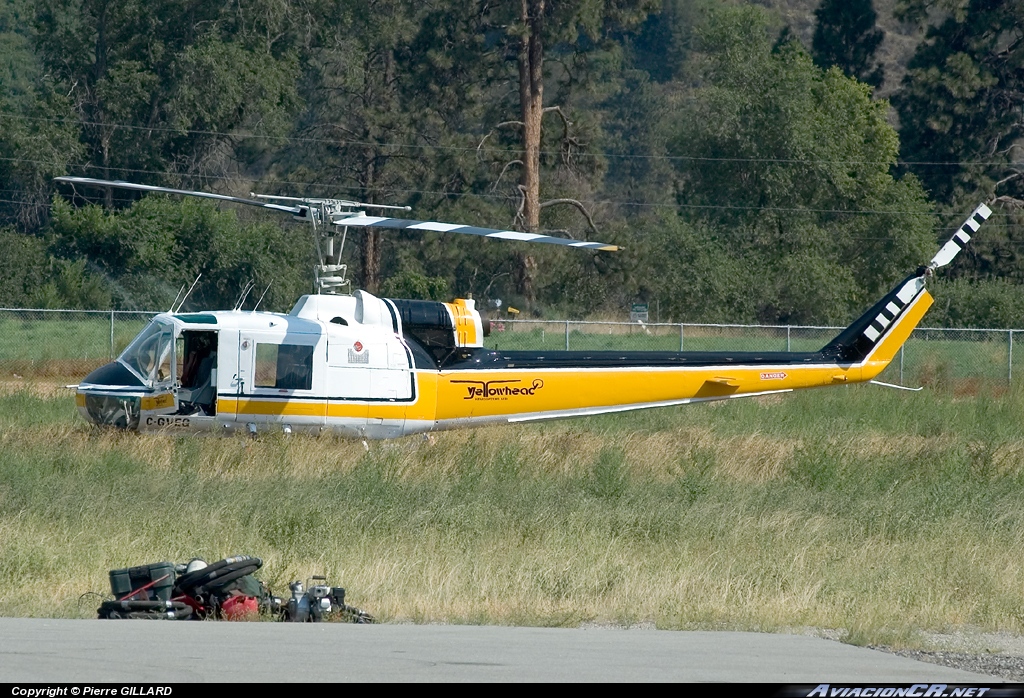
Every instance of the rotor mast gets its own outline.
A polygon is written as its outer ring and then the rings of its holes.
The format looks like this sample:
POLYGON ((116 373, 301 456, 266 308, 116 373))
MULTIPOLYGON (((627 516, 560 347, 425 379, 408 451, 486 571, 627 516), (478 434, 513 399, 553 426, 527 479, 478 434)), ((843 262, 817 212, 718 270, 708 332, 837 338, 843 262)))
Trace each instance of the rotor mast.
POLYGON ((316 293, 328 295, 349 295, 351 288, 351 280, 347 278, 347 265, 341 261, 349 227, 343 223, 348 218, 365 217, 365 209, 371 208, 387 210, 410 211, 412 207, 374 204, 336 199, 323 199, 267 195, 250 193, 250 198, 269 201, 292 202, 301 204, 301 213, 293 216, 297 220, 307 221, 312 224, 314 243, 317 254, 317 264, 314 269, 316 293), (333 226, 335 230, 331 230, 328 226, 333 226), (341 228, 340 235, 336 229, 341 228))

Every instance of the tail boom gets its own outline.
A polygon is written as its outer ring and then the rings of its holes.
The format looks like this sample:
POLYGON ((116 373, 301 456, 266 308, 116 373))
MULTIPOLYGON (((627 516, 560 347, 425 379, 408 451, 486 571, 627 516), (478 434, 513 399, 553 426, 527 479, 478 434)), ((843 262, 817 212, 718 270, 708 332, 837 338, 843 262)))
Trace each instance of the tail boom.
POLYGON ((928 265, 911 274, 818 352, 802 353, 780 352, 501 352, 478 349, 464 359, 439 366, 437 429, 474 423, 532 421, 772 394, 816 387, 872 381, 889 365, 934 302, 924 285, 935 269, 949 263, 992 212, 982 203, 928 265))

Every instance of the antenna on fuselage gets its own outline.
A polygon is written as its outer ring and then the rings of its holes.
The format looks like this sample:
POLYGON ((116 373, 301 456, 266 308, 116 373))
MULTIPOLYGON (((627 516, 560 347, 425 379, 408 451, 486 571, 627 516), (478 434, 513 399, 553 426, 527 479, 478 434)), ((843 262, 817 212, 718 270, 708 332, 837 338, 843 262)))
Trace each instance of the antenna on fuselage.
POLYGON ((274 279, 272 279, 261 296, 260 297, 251 312, 256 312, 257 308, 258 308, 269 289, 272 285, 274 279))
MULTIPOLYGON (((193 283, 188 290, 181 299, 179 303, 176 296, 177 308, 172 303, 172 309, 170 312, 176 313, 180 311, 184 303, 194 289, 202 275, 202 273, 199 273, 193 283)), ((182 288, 184 290, 184 284, 182 288)))
POLYGON ((185 290, 185 284, 183 284, 177 293, 174 300, 173 300, 171 305, 169 306, 168 313, 174 313, 175 311, 174 309, 178 302, 180 296, 185 290))
POLYGON ((247 282, 236 304, 233 309, 234 311, 238 311, 241 307, 245 299, 249 293, 255 286, 255 282, 251 279, 247 281, 247 282))

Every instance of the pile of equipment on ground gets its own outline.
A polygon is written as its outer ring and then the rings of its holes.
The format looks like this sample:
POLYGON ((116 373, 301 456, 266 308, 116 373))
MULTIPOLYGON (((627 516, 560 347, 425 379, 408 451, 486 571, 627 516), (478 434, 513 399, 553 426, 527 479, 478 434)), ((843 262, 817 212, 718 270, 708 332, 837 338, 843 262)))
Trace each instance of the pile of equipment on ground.
POLYGON ((265 617, 294 622, 312 622, 336 620, 371 624, 375 620, 364 611, 345 604, 345 588, 327 586, 325 577, 312 576, 306 586, 299 580, 289 584, 291 595, 287 600, 274 596, 266 586, 252 575, 264 564, 259 558, 240 555, 209 564, 197 558, 180 565, 165 562, 109 571, 113 600, 104 601, 98 609, 99 619, 219 619, 238 620, 265 617))

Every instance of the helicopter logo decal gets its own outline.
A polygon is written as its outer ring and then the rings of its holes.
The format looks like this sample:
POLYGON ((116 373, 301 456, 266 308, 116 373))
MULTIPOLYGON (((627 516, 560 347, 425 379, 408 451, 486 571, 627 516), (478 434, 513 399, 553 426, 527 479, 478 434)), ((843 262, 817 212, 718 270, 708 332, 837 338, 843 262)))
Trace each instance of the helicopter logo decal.
POLYGON ((351 364, 369 364, 369 351, 364 351, 364 346, 360 341, 356 341, 348 351, 348 362, 351 364))
POLYGON ((465 400, 476 399, 506 399, 510 396, 532 396, 545 385, 541 379, 534 379, 528 387, 512 386, 503 384, 511 384, 522 383, 522 380, 502 380, 486 381, 454 380, 450 382, 468 384, 465 400), (501 384, 501 387, 491 387, 501 384))

